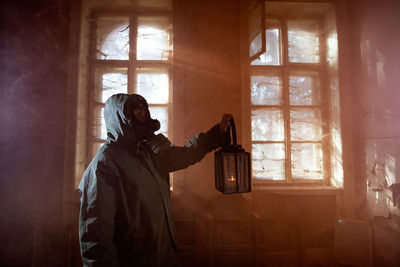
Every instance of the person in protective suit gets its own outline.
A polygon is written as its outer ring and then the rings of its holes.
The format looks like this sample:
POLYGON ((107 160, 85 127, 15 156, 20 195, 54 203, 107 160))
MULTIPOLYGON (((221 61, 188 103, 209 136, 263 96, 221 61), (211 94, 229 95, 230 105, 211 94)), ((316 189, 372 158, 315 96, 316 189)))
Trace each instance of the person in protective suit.
POLYGON ((105 104, 104 115, 107 131, 107 141, 100 149, 87 168, 79 185, 79 190, 81 194, 81 201, 79 221, 79 232, 81 255, 84 266, 176 266, 178 262, 174 225, 171 214, 169 192, 169 172, 183 169, 199 161, 209 152, 226 142, 226 133, 231 117, 230 115, 224 115, 220 123, 216 125, 207 132, 190 139, 189 144, 181 147, 172 145, 168 139, 161 134, 154 134, 160 127, 159 121, 151 118, 146 100, 140 95, 117 94, 110 97, 105 104))

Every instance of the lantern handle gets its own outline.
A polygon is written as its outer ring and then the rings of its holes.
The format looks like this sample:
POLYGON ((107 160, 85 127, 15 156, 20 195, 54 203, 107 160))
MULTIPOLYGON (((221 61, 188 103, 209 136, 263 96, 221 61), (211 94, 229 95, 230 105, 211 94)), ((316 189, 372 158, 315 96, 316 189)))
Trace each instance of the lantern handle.
MULTIPOLYGON (((233 117, 231 119, 229 128, 231 129, 232 136, 233 140, 231 141, 233 141, 233 145, 236 146, 237 146, 237 139, 236 130, 235 123, 233 117)), ((229 132, 229 129, 228 130, 229 132)))
POLYGON ((230 124, 226 132, 225 132, 227 139, 226 138, 226 143, 222 145, 221 151, 229 153, 245 152, 243 148, 239 145, 237 143, 237 139, 236 128, 235 123, 233 117, 232 117, 230 121, 230 124), (230 143, 232 142, 233 144, 230 143))

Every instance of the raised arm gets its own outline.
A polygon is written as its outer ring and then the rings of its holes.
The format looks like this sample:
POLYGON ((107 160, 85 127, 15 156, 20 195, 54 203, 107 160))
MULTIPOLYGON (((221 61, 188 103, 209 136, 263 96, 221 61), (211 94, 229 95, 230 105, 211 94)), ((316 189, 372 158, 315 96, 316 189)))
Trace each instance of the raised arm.
POLYGON ((202 133, 190 139, 187 145, 183 146, 174 146, 167 138, 162 135, 158 135, 149 142, 150 148, 157 159, 166 171, 171 172, 183 169, 198 162, 209 152, 219 147, 223 143, 227 141, 226 131, 230 123, 231 115, 226 113, 219 124, 217 124, 205 133, 202 133))

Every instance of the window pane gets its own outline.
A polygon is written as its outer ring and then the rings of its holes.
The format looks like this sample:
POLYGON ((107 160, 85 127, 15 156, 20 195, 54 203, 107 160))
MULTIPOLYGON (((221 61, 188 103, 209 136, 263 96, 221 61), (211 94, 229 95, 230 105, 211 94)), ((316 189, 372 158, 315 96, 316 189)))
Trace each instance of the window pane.
POLYGON ((318 109, 313 109, 300 108, 296 109, 291 109, 290 113, 290 117, 291 141, 317 141, 321 140, 322 136, 322 124, 320 110, 318 109))
POLYGON ((284 137, 284 125, 283 114, 282 110, 274 109, 263 108, 259 109, 252 110, 252 141, 283 141, 284 137))
POLYGON ((263 13, 262 6, 261 4, 257 4, 252 7, 252 8, 249 14, 249 27, 248 31, 249 37, 250 49, 249 53, 250 57, 254 56, 255 54, 260 53, 263 47, 262 44, 263 43, 262 36, 262 31, 264 30, 262 25, 263 19, 263 13))
POLYGON ((252 144, 252 176, 257 179, 276 180, 285 180, 285 151, 284 144, 252 144))
POLYGON ((113 60, 129 60, 129 22, 128 18, 101 18, 97 20, 97 35, 96 40, 97 48, 96 59, 113 60))
POLYGON ((107 132, 104 116, 104 108, 101 108, 100 119, 101 120, 100 123, 101 127, 100 128, 100 138, 104 140, 108 139, 107 138, 107 132))
POLYGON ((259 34, 255 36, 255 37, 252 41, 250 45, 250 57, 254 56, 256 54, 262 51, 260 51, 262 47, 262 36, 261 31, 259 34))
POLYGON ((292 179, 323 179, 323 163, 322 148, 321 144, 307 144, 304 143, 300 144, 292 144, 292 179))
POLYGON ((280 39, 279 22, 274 20, 267 20, 266 23, 266 52, 262 54, 259 58, 255 59, 251 64, 252 65, 280 65, 280 39))
POLYGON ((149 104, 167 104, 169 99, 169 77, 167 73, 163 73, 155 70, 151 71, 141 70, 137 72, 136 81, 136 89, 137 93, 141 95, 146 99, 149 104))
POLYGON ((170 24, 167 17, 140 17, 138 20, 137 52, 137 60, 168 60, 170 48, 169 45, 170 42, 169 37, 170 24))
MULTIPOLYGON (((101 85, 99 92, 101 92, 101 103, 105 103, 109 97, 115 94, 122 93, 127 93, 127 74, 126 70, 121 70, 121 72, 113 71, 107 71, 101 70, 96 73, 96 74, 101 81, 101 85)), ((97 97, 96 101, 100 100, 97 97)))
POLYGON ((309 20, 303 20, 299 21, 288 21, 288 37, 289 61, 295 63, 319 63, 319 36, 318 25, 317 21, 309 20))
POLYGON ((154 107, 150 106, 149 108, 150 112, 152 118, 155 119, 159 120, 161 127, 159 131, 155 132, 155 134, 157 134, 161 133, 168 137, 168 108, 166 107, 154 107))
POLYGON ((91 158, 92 158, 96 155, 98 151, 104 143, 105 142, 93 142, 92 145, 92 153, 91 158))
POLYGON ((281 80, 279 76, 251 76, 251 101, 253 105, 282 105, 282 85, 281 80))
POLYGON ((320 87, 318 73, 313 74, 307 74, 303 75, 299 74, 290 75, 289 79, 290 93, 290 105, 320 105, 320 87))
POLYGON ((94 137, 96 139, 101 139, 105 140, 107 138, 107 134, 105 122, 103 112, 104 112, 104 108, 100 105, 96 105, 96 106, 93 111, 93 122, 91 126, 92 133, 92 137, 94 137))

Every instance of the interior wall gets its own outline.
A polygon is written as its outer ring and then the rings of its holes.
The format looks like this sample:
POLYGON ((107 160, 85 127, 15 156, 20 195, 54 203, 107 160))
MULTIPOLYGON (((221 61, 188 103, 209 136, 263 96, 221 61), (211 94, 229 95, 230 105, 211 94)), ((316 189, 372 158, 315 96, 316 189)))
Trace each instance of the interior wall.
POLYGON ((398 75, 400 69, 400 53, 398 49, 400 42, 400 38, 397 33, 400 20, 396 14, 400 7, 399 2, 390 0, 379 4, 374 1, 366 1, 353 6, 353 13, 356 19, 359 33, 357 47, 359 51, 359 81, 357 85, 359 102, 358 118, 360 122, 359 146, 362 150, 359 159, 365 163, 364 181, 360 181, 364 195, 364 214, 359 214, 371 218, 378 215, 387 217, 390 212, 400 215, 399 209, 394 209, 396 200, 392 198, 392 191, 390 187, 400 183, 399 177, 398 166, 400 159, 398 155, 400 142, 399 107, 396 100, 400 97, 399 88, 400 79, 398 75))
POLYGON ((370 222, 372 227, 373 257, 374 264, 378 266, 397 266, 400 262, 400 253, 398 245, 400 238, 400 194, 399 166, 400 160, 399 154, 400 146, 400 109, 398 103, 400 95, 399 87, 400 81, 400 53, 398 49, 400 42, 399 32, 400 20, 398 13, 400 9, 400 2, 393 0, 385 1, 354 1, 349 4, 349 11, 352 19, 351 30, 353 34, 352 38, 353 56, 352 84, 356 101, 353 110, 356 115, 355 132, 355 152, 356 182, 355 189, 357 193, 356 202, 356 218, 370 222))
MULTIPOLYGON (((179 0, 174 3, 174 21, 179 22, 174 24, 174 68, 175 74, 174 99, 180 102, 174 105, 174 120, 176 113, 179 124, 175 130, 175 143, 182 145, 186 143, 189 138, 195 135, 208 130, 221 120, 223 113, 232 113, 239 128, 241 124, 240 107, 240 79, 239 75, 240 63, 238 12, 238 2, 225 0, 213 1, 206 0, 200 1, 183 1, 179 0)), ((213 157, 210 153, 201 163, 190 167, 181 174, 177 173, 175 181, 176 193, 191 193, 203 198, 208 199, 215 195, 214 184, 214 170, 209 166, 213 166, 213 157)))
MULTIPOLYGON (((66 113, 67 76, 68 36, 69 8, 66 1, 1 1, 0 72, 1 95, 0 100, 0 173, 0 208, 2 212, 0 223, 0 265, 28 265, 32 263, 35 251, 33 243, 38 241, 35 236, 41 229, 55 227, 61 228, 62 194, 66 113)), ((53 247, 58 248, 55 242, 53 247)))

